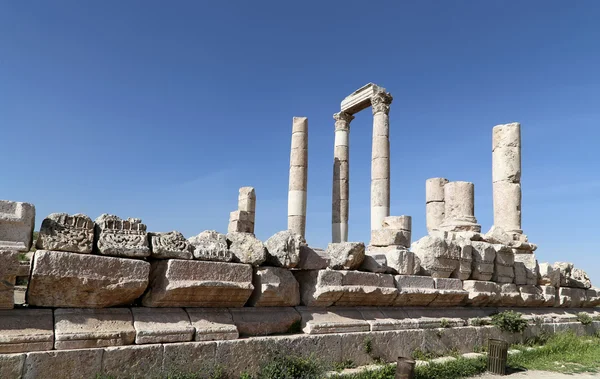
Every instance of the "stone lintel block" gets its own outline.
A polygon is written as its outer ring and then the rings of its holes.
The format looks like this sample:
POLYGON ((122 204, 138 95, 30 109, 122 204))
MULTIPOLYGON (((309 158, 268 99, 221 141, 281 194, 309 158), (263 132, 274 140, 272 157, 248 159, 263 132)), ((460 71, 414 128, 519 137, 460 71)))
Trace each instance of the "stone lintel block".
POLYGON ((300 294, 299 285, 293 274, 287 268, 271 267, 262 267, 254 269, 253 282, 254 290, 247 304, 254 307, 277 307, 296 306, 300 304, 300 294))
POLYGON ((224 308, 186 308, 186 312, 188 313, 191 323, 195 330, 195 341, 227 340, 236 339, 240 336, 238 330, 234 322, 230 309, 224 308))
POLYGON ((463 291, 462 282, 460 279, 444 278, 433 278, 435 288, 441 290, 458 290, 463 291))
POLYGON ((296 307, 296 310, 300 313, 302 330, 307 334, 349 333, 358 332, 368 332, 370 329, 370 325, 362 316, 359 310, 355 308, 334 307, 326 308, 296 307))
POLYGON ((386 228, 382 229, 371 230, 371 240, 370 245, 375 246, 401 246, 406 248, 410 247, 411 241, 411 232, 412 231, 408 230, 386 228))
POLYGON ((131 309, 133 316, 134 326, 136 333, 135 344, 152 344, 176 342, 184 342, 193 340, 195 330, 191 325, 188 314, 181 308, 153 308, 135 307, 131 309))
POLYGON ((103 255, 130 258, 145 258, 151 254, 146 225, 141 222, 141 219, 135 218, 130 218, 124 220, 114 215, 104 214, 95 219, 95 245, 98 252, 103 255))
POLYGON ((233 317, 233 321, 241 336, 260 336, 285 333, 289 331, 293 325, 300 322, 301 318, 300 314, 292 307, 265 307, 261 308, 247 307, 242 308, 231 308, 230 311, 233 317))
POLYGON ((163 378, 162 366, 163 362, 163 345, 159 344, 141 346, 125 346, 109 347, 105 348, 102 357, 102 374, 111 378, 150 378, 154 379, 163 378))
POLYGON ((40 309, 15 309, 11 310, 0 310, 0 353, 16 353, 45 350, 52 350, 54 343, 54 330, 52 310, 40 309))
POLYGON ((52 378, 70 379, 81 378, 95 378, 98 374, 102 372, 102 357, 105 349, 96 349, 65 350, 32 352, 28 353, 25 362, 23 369, 23 379, 52 378))
POLYGON ((253 291, 252 278, 252 269, 250 265, 233 263, 183 260, 170 259, 152 262, 149 288, 142 300, 143 305, 149 307, 240 307, 244 305, 253 291))
POLYGON ((27 303, 34 306, 55 307, 101 308, 122 305, 128 305, 143 294, 147 286, 150 267, 150 263, 139 260, 84 254, 77 254, 55 251, 39 250, 34 253, 31 273, 27 295, 27 303))
POLYGON ((59 350, 88 348, 129 345, 134 343, 135 339, 136 333, 133 323, 133 317, 130 309, 126 308, 88 309, 79 309, 59 308, 54 311, 55 349, 59 350))
POLYGON ((94 223, 88 216, 81 214, 70 215, 65 213, 53 213, 44 219, 41 226, 36 244, 37 249, 46 250, 50 250, 65 251, 79 253, 91 253, 93 249, 94 237, 94 223))
POLYGON ((344 98, 341 103, 341 108, 340 112, 346 112, 344 113, 354 114, 359 112, 371 106, 371 98, 375 95, 380 92, 386 92, 385 88, 378 86, 372 83, 369 83, 358 89, 351 94, 344 98))
POLYGON ((28 203, 0 200, 0 250, 15 250, 21 252, 27 252, 31 249, 33 232, 35 221, 35 209, 34 205, 28 203))

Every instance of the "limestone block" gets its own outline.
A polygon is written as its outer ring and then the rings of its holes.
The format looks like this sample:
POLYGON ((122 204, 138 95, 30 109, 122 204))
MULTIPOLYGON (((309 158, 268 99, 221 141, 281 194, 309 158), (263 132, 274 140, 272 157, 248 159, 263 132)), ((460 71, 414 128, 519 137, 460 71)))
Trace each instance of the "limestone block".
POLYGON ((556 262, 553 267, 559 271, 560 279, 560 286, 563 287, 584 288, 585 289, 591 288, 591 282, 589 278, 586 273, 582 270, 575 268, 572 263, 564 262, 556 262))
POLYGON ((462 282, 460 279, 440 278, 434 278, 434 285, 437 292, 438 293, 434 300, 428 305, 431 307, 440 307, 457 306, 462 304, 467 300, 468 292, 462 289, 462 282))
POLYGON ((294 268, 304 270, 318 270, 327 268, 329 265, 329 257, 326 251, 322 249, 309 247, 310 246, 300 246, 300 257, 298 265, 294 268))
POLYGON ((493 183, 501 181, 515 183, 519 183, 521 178, 521 148, 520 123, 510 123, 512 124, 498 125, 493 128, 493 145, 492 149, 493 173, 493 183))
POLYGON ((94 237, 94 223, 88 216, 81 214, 69 215, 65 213, 52 213, 42 221, 36 244, 37 249, 63 251, 79 253, 91 253, 93 249, 94 237))
POLYGON ((560 286, 560 271, 550 264, 548 263, 539 263, 540 278, 538 280, 538 285, 558 287, 560 286))
POLYGON ((473 260, 472 255, 472 246, 470 245, 470 241, 454 241, 450 242, 447 242, 449 249, 459 249, 459 267, 452 272, 451 277, 462 280, 466 280, 470 278, 472 273, 472 264, 473 260))
POLYGON ((228 233, 238 232, 245 233, 254 233, 254 220, 255 216, 254 212, 250 212, 237 210, 230 213, 230 217, 228 227, 228 233))
POLYGON ((411 232, 406 230, 386 228, 380 229, 371 230, 371 240, 370 245, 375 246, 400 246, 408 248, 411 242, 411 232))
POLYGON ((15 250, 0 250, 0 309, 12 309, 14 306, 15 286, 16 278, 19 268, 19 264, 18 257, 19 253, 15 250))
MULTIPOLYGON (((163 362, 162 369, 165 374, 172 373, 180 374, 180 377, 197 377, 199 373, 211 374, 211 370, 217 366, 216 350, 217 342, 184 342, 182 343, 172 343, 163 345, 163 362)), ((220 355, 219 360, 224 359, 220 355)))
POLYGON ((194 328, 192 327, 188 316, 184 309, 180 308, 161 308, 157 309, 153 308, 133 307, 131 309, 133 316, 133 324, 136 332, 135 341, 136 344, 157 344, 162 343, 191 341, 194 336, 194 328))
POLYGON ((586 301, 583 305, 583 306, 588 307, 598 307, 600 304, 600 290, 596 288, 591 288, 586 290, 586 301))
POLYGON ((492 279, 494 282, 501 283, 513 283, 515 275, 514 268, 514 254, 511 248, 504 245, 495 244, 493 245, 496 252, 495 262, 494 269, 494 273, 492 279))
POLYGON ((250 264, 256 267, 259 266, 265 262, 267 257, 265 245, 252 234, 250 233, 242 233, 236 232, 227 234, 227 240, 229 245, 229 249, 233 256, 233 262, 250 264))
POLYGON ((127 308, 89 309, 77 309, 59 308, 54 311, 54 321, 55 341, 54 348, 58 350, 90 348, 100 347, 129 345, 134 343, 136 334, 133 324, 133 317, 131 311, 127 308))
POLYGON ((39 250, 34 253, 33 264, 27 294, 27 303, 32 306, 55 307, 101 308, 129 304, 142 295, 147 287, 150 268, 150 264, 140 260, 125 259, 121 258, 43 250, 39 250))
POLYGON ((258 336, 287 333, 294 324, 299 324, 301 319, 300 315, 293 307, 271 307, 259 308, 246 307, 242 308, 232 308, 230 311, 233 317, 233 321, 237 328, 241 336, 258 336))
POLYGON ((382 229, 392 229, 410 231, 412 230, 412 220, 411 216, 403 215, 399 216, 388 216, 383 219, 382 224, 382 229))
POLYGON ((267 264, 278 267, 293 268, 297 266, 300 260, 300 251, 302 246, 307 246, 304 237, 289 230, 285 230, 277 233, 271 237, 264 243, 267 250, 267 264))
POLYGON ((417 256, 420 260, 421 270, 423 274, 438 278, 449 278, 453 272, 459 268, 460 250, 455 247, 449 247, 444 239, 437 237, 428 235, 413 243, 411 249, 417 256))
POLYGON ((556 297, 556 287, 554 286, 544 285, 540 285, 539 287, 542 293, 543 299, 544 297, 544 303, 541 305, 545 307, 550 307, 554 306, 556 297))
POLYGON ((7 379, 18 379, 22 378, 22 374, 23 368, 25 362, 26 354, 2 354, 0 357, 0 378, 7 379))
POLYGON ((510 283, 506 283, 502 284, 499 284, 500 290, 498 304, 496 305, 503 307, 513 307, 520 303, 522 299, 519 289, 516 284, 510 283))
POLYGON ((392 273, 393 270, 387 266, 387 258, 383 250, 388 248, 366 246, 365 256, 361 264, 360 271, 364 271, 376 273, 392 273))
MULTIPOLYGON (((367 255, 373 257, 384 255, 378 259, 384 266, 382 272, 405 275, 417 275, 420 271, 420 259, 412 252, 401 246, 377 247, 369 246, 367 249, 367 255)), ((366 256, 364 261, 368 261, 366 256)))
POLYGON ((587 289, 591 288, 592 285, 589 277, 586 272, 578 268, 574 268, 571 273, 571 279, 575 281, 576 284, 577 282, 577 287, 587 289))
POLYGON ((195 330, 195 341, 227 340, 236 339, 240 336, 237 328, 233 321, 233 317, 229 309, 223 308, 186 308, 186 312, 188 313, 191 323, 195 330))
POLYGON ((173 232, 161 233, 149 233, 150 244, 151 248, 151 254, 152 258, 161 259, 192 259, 193 257, 192 253, 193 247, 180 232, 172 231, 173 232))
MULTIPOLYGON (((54 343, 54 330, 52 310, 38 309, 15 309, 11 310, 0 310, 0 354, 25 352, 45 350, 52 350, 54 343)), ((1 364, 0 366, 0 372, 2 372, 1 364)))
POLYGON ((493 305, 499 301, 500 293, 500 286, 495 283, 487 281, 465 280, 463 283, 463 289, 469 292, 467 300, 467 305, 474 306, 480 306, 493 305))
POLYGON ((239 189, 238 202, 238 210, 243 211, 254 213, 256 206, 256 198, 255 189, 252 187, 242 187, 239 189))
POLYGON ((102 357, 102 374, 107 377, 112 378, 147 378, 156 379, 165 377, 162 372, 163 354, 163 346, 159 344, 139 346, 125 346, 109 347, 105 348, 102 357))
POLYGON ((143 306, 154 307, 240 307, 244 305, 252 293, 252 269, 250 265, 219 262, 180 260, 162 260, 152 262, 149 288, 142 300, 143 306))
POLYGON ((370 329, 369 323, 363 318, 359 310, 352 308, 319 308, 297 307, 296 310, 301 314, 301 326, 304 333, 309 334, 347 333, 362 332, 368 332, 370 329))
POLYGON ((426 204, 426 221, 427 231, 431 232, 439 229, 443 222, 445 217, 445 206, 444 202, 431 202, 426 204))
POLYGON ((395 278, 396 285, 399 293, 392 305, 397 306, 427 306, 435 300, 439 292, 435 290, 434 279, 430 277, 423 276, 403 275, 397 275, 395 278))
POLYGON ((103 349, 82 349, 80 350, 68 350, 54 351, 32 352, 27 354, 23 371, 23 379, 55 378, 66 379, 78 379, 95 378, 98 374, 102 372, 102 363, 103 349))
POLYGON ((555 307, 561 307, 580 308, 587 301, 586 296, 586 290, 584 289, 577 288, 559 287, 557 295, 555 301, 555 307))
POLYGON ((426 180, 426 203, 435 202, 444 202, 444 186, 450 181, 445 178, 431 178, 426 180))
POLYGON ((472 279, 476 280, 485 281, 491 280, 494 272, 494 267, 496 255, 496 250, 492 244, 486 242, 476 241, 471 241, 473 262, 472 269, 472 279))
POLYGON ((544 305, 545 301, 542 290, 538 287, 534 285, 519 285, 518 288, 521 295, 520 302, 519 300, 517 306, 532 307, 539 307, 544 305))
POLYGON ((232 261, 233 256, 228 247, 226 235, 217 232, 213 230, 208 230, 188 239, 189 243, 193 246, 193 254, 195 259, 210 261, 217 261, 228 262, 232 261))
POLYGON ((95 220, 95 242, 98 252, 103 255, 132 258, 142 258, 150 255, 150 250, 147 232, 146 231, 146 225, 141 222, 141 219, 134 218, 130 218, 123 220, 117 216, 107 214, 103 214, 95 220))
POLYGON ((327 248, 326 253, 329 257, 330 260, 329 267, 336 270, 355 270, 359 268, 364 258, 365 252, 365 245, 361 242, 343 242, 339 243, 330 243, 327 248))
POLYGON ((22 252, 27 252, 31 249, 33 231, 35 220, 35 209, 34 205, 28 203, 0 200, 0 250, 14 250, 22 252))
POLYGON ((247 305, 255 307, 276 307, 297 306, 300 302, 299 284, 292 273, 288 269, 276 267, 262 267, 254 269, 253 280, 254 290, 247 303, 247 305))
POLYGON ((514 254, 514 268, 515 276, 514 280, 515 284, 520 285, 537 285, 539 276, 540 276, 538 263, 536 259, 534 254, 514 254))

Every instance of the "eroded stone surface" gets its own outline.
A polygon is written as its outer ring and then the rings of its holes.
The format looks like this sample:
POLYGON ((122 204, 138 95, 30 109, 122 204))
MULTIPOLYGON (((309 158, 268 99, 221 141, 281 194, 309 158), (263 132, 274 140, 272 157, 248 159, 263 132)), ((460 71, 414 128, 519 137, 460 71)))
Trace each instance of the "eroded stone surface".
POLYGON ((192 253, 193 247, 180 232, 172 231, 173 232, 159 233, 149 233, 151 250, 151 257, 159 259, 192 259, 193 257, 192 253))
POLYGON ((250 264, 254 266, 259 266, 265 262, 267 257, 265 245, 252 234, 235 232, 235 233, 227 233, 227 240, 229 245, 229 249, 232 253, 234 262, 250 264))
POLYGON ((99 308, 130 304, 144 293, 147 286, 150 269, 150 263, 139 260, 83 254, 76 254, 65 252, 39 250, 34 253, 32 270, 27 295, 27 303, 34 306, 51 307, 66 307, 99 308))
POLYGON ((538 280, 538 285, 547 285, 555 287, 560 287, 560 270, 555 268, 552 264, 546 263, 539 263, 540 278, 538 280))
POLYGON ((46 350, 52 350, 54 343, 54 330, 52 310, 40 309, 16 309, 12 310, 0 310, 0 353, 15 353, 46 350))
POLYGON ((502 284, 499 284, 500 290, 499 295, 498 306, 507 307, 517 306, 517 305, 522 303, 522 298, 521 293, 518 288, 516 284, 510 283, 506 283, 502 284))
POLYGON ((282 334, 288 332, 293 325, 299 323, 301 319, 300 315, 293 307, 269 307, 261 308, 243 307, 245 308, 229 309, 233 317, 233 321, 241 336, 258 336, 276 334, 282 334))
POLYGON ((25 362, 23 369, 23 379, 31 379, 46 378, 50 372, 52 378, 71 379, 95 378, 102 369, 102 361, 103 349, 82 349, 80 350, 44 351, 28 353, 25 362))
POLYGON ((299 285, 293 274, 287 269, 276 267, 262 267, 254 270, 253 281, 254 290, 247 304, 254 307, 274 307, 297 306, 300 302, 300 296, 299 285))
POLYGON ((433 302, 439 293, 435 289, 434 279, 426 276, 398 275, 395 278, 395 282, 399 293, 393 303, 394 306, 427 306, 433 302))
POLYGON ((537 285, 539 276, 540 276, 538 263, 533 253, 528 254, 514 254, 514 270, 515 274, 514 283, 518 285, 537 285))
POLYGON ((133 324, 136 332, 135 341, 136 344, 155 344, 169 342, 179 342, 192 341, 195 331, 191 324, 188 315, 183 308, 155 308, 133 307, 131 309, 133 316, 133 324))
POLYGON ((19 252, 13 250, 0 250, 0 309, 10 309, 14 307, 15 285, 17 273, 18 273, 20 266, 18 259, 19 252))
POLYGON ((494 272, 494 267, 496 255, 496 250, 493 245, 486 242, 476 241, 471 241, 473 262, 472 269, 472 274, 471 278, 475 280, 486 281, 491 280, 494 272))
POLYGON ((574 267, 573 263, 563 262, 556 262, 553 267, 559 271, 560 279, 560 286, 563 287, 584 288, 585 289, 591 288, 591 282, 587 274, 582 270, 574 267))
POLYGON ((300 253, 302 246, 307 246, 306 242, 302 236, 289 230, 285 230, 277 233, 271 237, 264 243, 267 250, 267 264, 278 267, 293 268, 297 266, 300 260, 300 253))
POLYGON ((2 354, 0 357, 0 378, 9 379, 18 379, 22 378, 22 372, 26 356, 25 354, 2 354))
POLYGON ((375 246, 401 246, 406 248, 410 247, 411 241, 411 230, 393 229, 388 227, 388 228, 379 229, 371 230, 371 240, 370 245, 375 246))
POLYGON ((193 246, 193 254, 195 259, 210 261, 217 261, 228 262, 232 261, 233 256, 228 247, 226 235, 213 230, 208 230, 188 239, 189 243, 193 246))
POLYGON ((463 289, 469 292, 467 300, 467 304, 473 306, 480 306, 493 305, 499 301, 500 287, 499 285, 493 282, 485 281, 467 280, 463 282, 463 289))
POLYGON ((467 291, 463 290, 462 285, 462 280, 458 279, 442 278, 434 278, 434 284, 437 294, 434 300, 428 305, 435 308, 436 306, 443 307, 458 306, 464 303, 468 295, 467 291))
POLYGON ((330 243, 327 248, 326 253, 330 260, 329 267, 336 270, 355 270, 359 268, 364 258, 365 252, 365 245, 361 242, 342 242, 340 243, 330 243))
POLYGON ((30 250, 32 243, 32 238, 35 221, 35 207, 28 203, 0 200, 0 250, 15 250, 21 252, 26 252, 30 250))
POLYGON ((223 308, 187 308, 186 311, 189 316, 191 324, 195 330, 195 341, 227 340, 232 339, 236 339, 240 336, 238 330, 233 321, 233 317, 229 309, 223 308))
POLYGON ((458 240, 458 241, 447 242, 449 249, 459 249, 459 263, 458 268, 453 271, 451 275, 452 278, 463 280, 466 280, 470 278, 472 274, 472 261, 473 263, 472 253, 473 249, 470 243, 471 241, 458 240))
POLYGON ((545 302, 545 299, 543 295, 542 290, 538 287, 534 285, 522 285, 518 287, 519 291, 521 295, 520 300, 517 305, 521 306, 532 307, 536 307, 543 306, 545 302))
POLYGON ((554 306, 556 297, 556 287, 547 285, 541 285, 539 287, 541 291, 544 301, 542 305, 546 307, 550 307, 554 306))
POLYGON ((143 306, 154 307, 240 307, 245 304, 252 292, 252 269, 250 265, 242 264, 188 260, 171 260, 152 261, 149 289, 142 299, 143 306))
POLYGON ((495 259, 494 272, 492 279, 494 282, 501 283, 513 283, 515 275, 514 270, 514 254, 511 248, 504 245, 495 244, 493 245, 496 250, 496 255, 495 259))
POLYGON ((109 347, 105 348, 102 357, 102 374, 111 378, 138 378, 157 379, 166 377, 162 374, 163 352, 163 346, 159 344, 139 346, 125 346, 109 347))
POLYGON ((91 253, 93 249, 94 237, 94 223, 88 216, 81 214, 69 215, 65 213, 52 213, 42 221, 36 244, 37 249, 64 251, 80 253, 91 253))
POLYGON ((411 249, 420 259, 421 270, 423 274, 438 278, 449 278, 453 272, 459 268, 460 250, 456 245, 449 246, 444 239, 436 236, 428 235, 413 243, 411 249))
POLYGON ((370 329, 369 323, 363 318, 359 310, 351 308, 320 308, 296 307, 302 318, 301 325, 304 333, 311 334, 343 333, 364 332, 368 332, 370 329))
POLYGON ((142 258, 150 255, 150 250, 147 232, 146 231, 146 225, 141 222, 141 219, 131 218, 124 220, 115 215, 103 214, 95 220, 95 229, 96 248, 100 254, 112 256, 134 258, 142 258))

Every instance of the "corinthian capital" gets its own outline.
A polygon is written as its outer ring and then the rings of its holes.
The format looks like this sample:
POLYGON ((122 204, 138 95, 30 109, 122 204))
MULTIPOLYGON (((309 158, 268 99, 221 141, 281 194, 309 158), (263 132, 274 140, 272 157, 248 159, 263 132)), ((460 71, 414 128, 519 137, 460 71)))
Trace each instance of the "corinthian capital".
POLYGON ((348 130, 349 128, 350 123, 355 117, 352 115, 348 113, 344 112, 334 113, 333 117, 335 121, 335 129, 338 130, 348 130))
POLYGON ((379 92, 371 98, 371 102, 373 115, 382 112, 389 114, 390 106, 392 102, 393 98, 390 93, 383 92, 379 92))

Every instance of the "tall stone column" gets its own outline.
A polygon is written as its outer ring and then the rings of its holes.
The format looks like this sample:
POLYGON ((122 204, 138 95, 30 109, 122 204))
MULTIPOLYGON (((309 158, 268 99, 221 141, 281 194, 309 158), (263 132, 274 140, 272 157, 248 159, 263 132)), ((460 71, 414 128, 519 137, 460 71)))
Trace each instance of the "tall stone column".
POLYGON ((371 98, 373 118, 372 154, 371 177, 371 230, 381 229, 383 219, 390 215, 390 155, 389 132, 389 115, 390 105, 393 99, 389 93, 383 92, 379 92, 371 98))
POLYGON ((308 154, 308 121, 306 117, 294 117, 293 122, 290 160, 289 179, 288 206, 288 229, 305 237, 307 194, 308 154))
POLYGON ((340 112, 333 115, 335 122, 335 137, 334 158, 333 181, 332 214, 332 242, 346 242, 348 238, 349 190, 349 142, 350 122, 355 118, 351 114, 344 112, 340 112))
POLYGON ((493 127, 492 165, 493 187, 494 221, 494 225, 503 228, 506 232, 513 233, 522 234, 521 223, 521 136, 519 123, 511 123, 493 127))
POLYGON ((444 191, 444 187, 449 181, 445 178, 431 178, 426 180, 426 224, 428 232, 438 229, 444 220, 445 210, 444 191))
POLYGON ((456 232, 465 231, 480 232, 481 228, 474 215, 474 184, 470 182, 456 181, 454 182, 449 182, 444 185, 444 194, 445 210, 444 221, 440 228, 443 230, 456 232))

